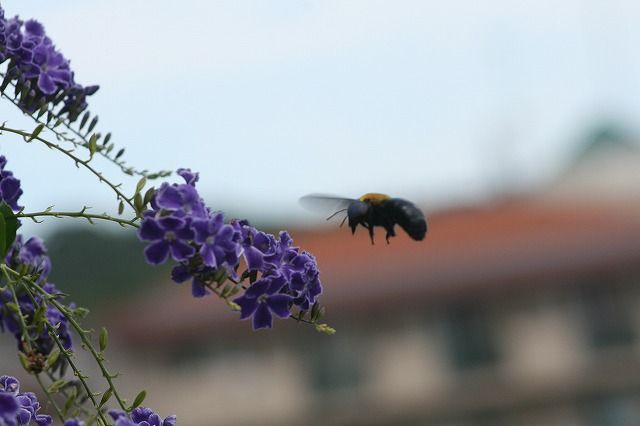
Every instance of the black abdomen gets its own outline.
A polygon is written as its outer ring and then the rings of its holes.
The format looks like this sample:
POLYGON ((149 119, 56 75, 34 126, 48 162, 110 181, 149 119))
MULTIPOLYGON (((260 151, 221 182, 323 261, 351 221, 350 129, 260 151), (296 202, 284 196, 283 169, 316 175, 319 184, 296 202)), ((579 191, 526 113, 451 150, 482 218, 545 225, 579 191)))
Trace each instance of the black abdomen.
POLYGON ((398 198, 392 198, 387 201, 384 206, 388 213, 389 217, 393 218, 393 221, 399 225, 412 239, 419 241, 425 238, 427 230, 427 223, 423 212, 412 203, 406 200, 398 198))

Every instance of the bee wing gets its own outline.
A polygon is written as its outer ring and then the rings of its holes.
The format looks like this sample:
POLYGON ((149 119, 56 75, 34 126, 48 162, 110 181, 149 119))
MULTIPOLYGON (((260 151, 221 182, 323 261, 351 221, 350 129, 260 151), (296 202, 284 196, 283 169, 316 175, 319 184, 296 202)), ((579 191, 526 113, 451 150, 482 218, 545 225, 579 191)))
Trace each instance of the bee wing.
POLYGON ((354 201, 354 199, 325 194, 310 194, 300 198, 300 204, 308 210, 321 213, 327 215, 331 215, 326 219, 328 220, 342 211, 346 211, 346 210, 350 203, 354 201))

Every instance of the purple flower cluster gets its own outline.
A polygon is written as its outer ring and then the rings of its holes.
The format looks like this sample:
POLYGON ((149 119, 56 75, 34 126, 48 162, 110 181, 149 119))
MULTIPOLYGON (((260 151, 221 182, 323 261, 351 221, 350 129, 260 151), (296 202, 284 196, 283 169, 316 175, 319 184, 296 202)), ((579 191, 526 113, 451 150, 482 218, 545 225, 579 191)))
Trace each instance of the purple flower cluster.
MULTIPOLYGON (((176 415, 169 416, 163 419, 149 408, 139 407, 132 410, 129 417, 123 411, 113 410, 109 411, 109 414, 115 422, 115 426, 176 426, 176 415)), ((74 423, 72 426, 76 426, 74 423)))
POLYGON ((37 237, 32 237, 25 241, 22 235, 18 234, 15 239, 5 258, 5 263, 14 270, 19 270, 29 274, 38 275, 37 282, 44 282, 51 270, 51 263, 50 259, 47 255, 47 251, 43 241, 37 237))
MULTIPOLYGON (((48 275, 51 269, 51 262, 46 253, 46 248, 41 239, 34 237, 24 241, 22 235, 18 234, 4 261, 10 268, 30 274, 38 275, 37 281, 47 293, 52 294, 59 293, 54 284, 46 281, 48 275)), ((19 343, 19 347, 22 351, 22 332, 19 320, 16 314, 7 308, 6 303, 13 302, 13 295, 8 289, 0 293, 0 330, 4 331, 5 328, 15 336, 19 343)), ((71 348, 72 342, 68 322, 62 313, 55 307, 47 304, 44 316, 48 323, 56 326, 56 332, 66 349, 71 348)), ((27 323, 33 323, 38 307, 45 304, 41 294, 34 294, 33 298, 26 294, 18 294, 18 301, 21 312, 26 317, 27 323)), ((55 346, 55 343, 48 334, 49 329, 46 325, 39 334, 34 333, 31 337, 37 353, 45 355, 49 354, 55 346)))
POLYGON ((292 246, 292 239, 286 231, 282 231, 278 237, 258 230, 245 221, 225 222, 223 213, 212 211, 206 207, 195 187, 199 176, 188 169, 180 169, 176 172, 184 179, 186 183, 176 184, 164 183, 156 192, 151 201, 151 210, 146 211, 139 232, 139 239, 149 242, 144 251, 147 262, 156 265, 166 262, 170 257, 179 264, 172 269, 172 279, 179 284, 191 279, 192 293, 196 298, 208 294, 208 289, 228 277, 237 283, 248 277, 253 277, 244 294, 233 301, 241 307, 241 319, 253 317, 253 329, 272 328, 273 315, 288 319, 294 306, 301 311, 308 311, 322 292, 316 260, 312 255, 292 246), (243 274, 237 273, 243 259, 247 270, 243 274))
POLYGON ((52 426, 52 418, 48 415, 38 414, 40 405, 34 393, 29 392, 21 393, 19 381, 12 376, 0 376, 0 425, 5 426, 24 426, 34 424, 41 426, 52 426))
POLYGON ((21 208, 17 203, 19 198, 23 192, 20 186, 20 180, 14 177, 12 172, 4 169, 7 163, 6 157, 0 154, 0 202, 5 202, 14 211, 20 210, 21 208))
POLYGON ((34 20, 23 21, 17 16, 6 19, 4 11, 0 6, 0 63, 9 60, 6 78, 15 82, 21 94, 19 104, 24 111, 31 113, 38 109, 44 104, 63 105, 57 115, 68 114, 69 120, 74 121, 87 106, 86 97, 98 91, 98 86, 92 86, 84 87, 75 82, 74 74, 70 67, 69 61, 56 49, 52 41, 45 33, 43 25, 34 20))

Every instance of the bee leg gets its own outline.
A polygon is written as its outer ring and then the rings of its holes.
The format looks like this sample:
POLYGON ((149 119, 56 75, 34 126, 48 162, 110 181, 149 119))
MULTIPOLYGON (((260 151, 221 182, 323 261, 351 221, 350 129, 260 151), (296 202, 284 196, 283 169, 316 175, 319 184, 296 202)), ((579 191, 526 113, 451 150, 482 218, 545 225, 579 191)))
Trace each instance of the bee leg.
POLYGON ((391 238, 389 237, 393 237, 396 235, 393 228, 393 225, 386 224, 388 225, 385 226, 386 232, 386 241, 388 245, 390 243, 389 239, 391 238))
POLYGON ((374 245, 374 223, 373 210, 374 209, 370 208, 368 213, 367 228, 368 228, 371 241, 372 245, 374 245))

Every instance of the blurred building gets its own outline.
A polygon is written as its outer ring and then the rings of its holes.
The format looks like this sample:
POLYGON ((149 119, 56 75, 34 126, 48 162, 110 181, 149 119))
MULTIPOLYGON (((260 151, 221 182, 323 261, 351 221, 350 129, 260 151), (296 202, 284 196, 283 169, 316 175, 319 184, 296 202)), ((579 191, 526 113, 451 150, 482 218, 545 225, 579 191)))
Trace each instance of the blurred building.
POLYGON ((561 179, 536 192, 500 197, 482 204, 433 212, 429 218, 430 230, 426 241, 417 243, 402 235, 386 245, 381 231, 372 247, 363 229, 353 237, 347 229, 292 232, 296 243, 318 256, 325 288, 326 321, 339 330, 335 336, 323 336, 303 324, 276 320, 274 330, 252 333, 248 322, 242 322, 216 298, 192 299, 188 288, 160 282, 156 292, 117 310, 117 324, 109 326, 123 349, 122 358, 112 360, 124 374, 122 381, 133 389, 143 384, 150 391, 147 403, 167 414, 176 410, 182 425, 634 425, 640 422, 640 152, 624 138, 602 132, 587 144, 561 179))

